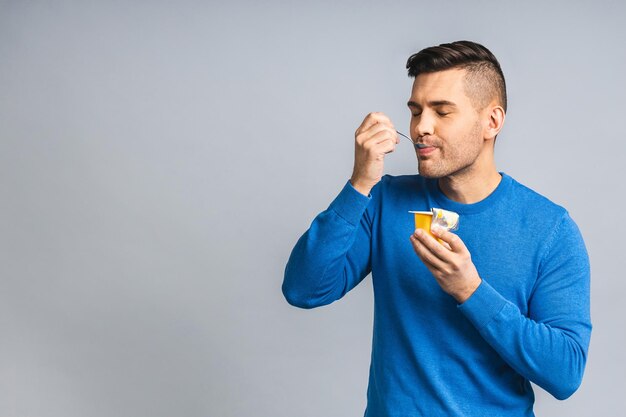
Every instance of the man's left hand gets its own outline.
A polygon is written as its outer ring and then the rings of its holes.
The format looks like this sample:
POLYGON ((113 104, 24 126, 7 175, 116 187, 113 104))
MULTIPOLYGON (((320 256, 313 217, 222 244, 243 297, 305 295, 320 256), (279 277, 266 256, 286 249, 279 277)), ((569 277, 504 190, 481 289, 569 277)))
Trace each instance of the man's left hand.
POLYGON ((472 261, 469 250, 458 236, 440 227, 435 227, 431 231, 435 237, 439 238, 444 244, 440 243, 423 230, 417 229, 411 236, 410 240, 416 253, 432 273, 443 290, 456 299, 459 304, 463 303, 471 296, 481 283, 481 279, 472 261))

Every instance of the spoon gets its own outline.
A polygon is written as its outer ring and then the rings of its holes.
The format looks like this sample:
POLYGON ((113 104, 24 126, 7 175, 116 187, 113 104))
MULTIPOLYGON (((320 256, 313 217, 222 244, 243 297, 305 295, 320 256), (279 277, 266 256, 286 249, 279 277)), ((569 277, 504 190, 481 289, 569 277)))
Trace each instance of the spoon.
POLYGON ((419 143, 415 143, 411 138, 404 134, 396 130, 397 133, 402 136, 406 138, 411 141, 411 142, 416 148, 420 149, 427 146, 424 145, 419 143))

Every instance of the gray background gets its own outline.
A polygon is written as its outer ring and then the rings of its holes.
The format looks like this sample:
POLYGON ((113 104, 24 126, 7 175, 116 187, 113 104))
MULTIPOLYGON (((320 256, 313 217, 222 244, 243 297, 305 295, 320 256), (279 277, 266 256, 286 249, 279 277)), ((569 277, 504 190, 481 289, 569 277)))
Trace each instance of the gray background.
MULTIPOLYGON (((249 2, 222 3, 195 1, 1 1, 0 11, 0 416, 290 416, 360 416, 364 410, 372 326, 371 280, 367 279, 339 303, 308 312, 288 306, 280 291, 283 270, 293 244, 318 212, 326 208, 352 172, 353 132, 369 111, 385 111, 405 133, 410 119, 405 105, 412 85, 403 68, 407 57, 421 48, 458 39, 470 39, 486 44, 501 61, 509 87, 510 108, 497 147, 498 168, 568 208, 584 234, 592 262, 592 309, 594 328, 586 376, 580 389, 571 399, 560 403, 538 388, 536 410, 538 416, 616 416, 625 409, 625 316, 623 262, 624 143, 626 53, 623 2, 355 2, 249 2)), ((415 157, 408 142, 387 158, 387 173, 415 173, 415 157)))

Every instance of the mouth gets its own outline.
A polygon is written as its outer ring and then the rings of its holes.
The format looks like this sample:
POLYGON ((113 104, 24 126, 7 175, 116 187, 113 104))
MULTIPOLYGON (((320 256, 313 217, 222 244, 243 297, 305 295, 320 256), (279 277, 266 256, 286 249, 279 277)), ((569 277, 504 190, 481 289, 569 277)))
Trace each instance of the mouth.
POLYGON ((415 144, 417 151, 418 155, 423 157, 427 156, 434 152, 434 151, 438 148, 434 146, 421 143, 417 143, 415 144))

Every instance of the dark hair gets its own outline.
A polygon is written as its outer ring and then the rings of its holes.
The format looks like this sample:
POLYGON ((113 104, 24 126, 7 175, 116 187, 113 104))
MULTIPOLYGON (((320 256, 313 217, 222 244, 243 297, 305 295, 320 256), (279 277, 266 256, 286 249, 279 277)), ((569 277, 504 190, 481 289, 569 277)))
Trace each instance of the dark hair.
POLYGON ((494 97, 498 97, 500 104, 506 112, 507 104, 506 86, 504 76, 499 63, 494 55, 485 47, 477 43, 469 41, 458 41, 447 43, 423 49, 409 57, 406 65, 409 77, 416 77, 420 74, 436 72, 451 69, 465 69, 467 73, 465 81, 466 92, 477 108, 483 109, 494 97))

